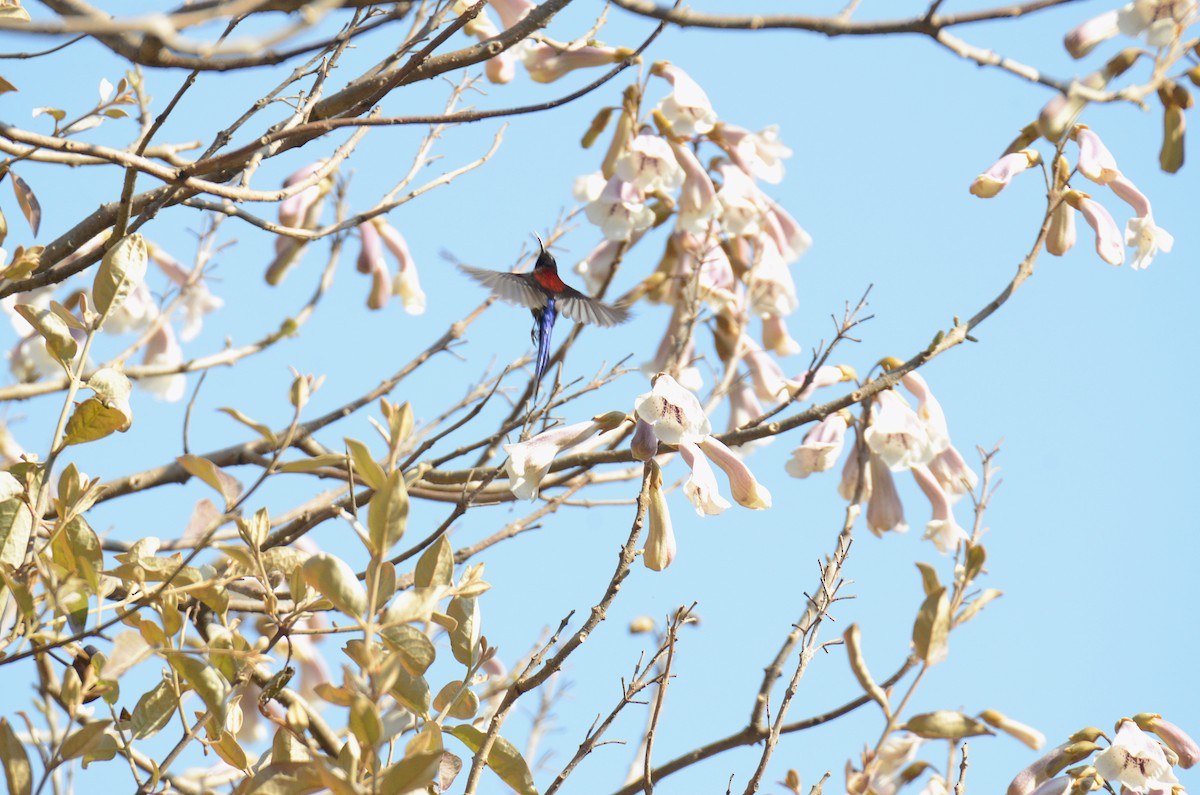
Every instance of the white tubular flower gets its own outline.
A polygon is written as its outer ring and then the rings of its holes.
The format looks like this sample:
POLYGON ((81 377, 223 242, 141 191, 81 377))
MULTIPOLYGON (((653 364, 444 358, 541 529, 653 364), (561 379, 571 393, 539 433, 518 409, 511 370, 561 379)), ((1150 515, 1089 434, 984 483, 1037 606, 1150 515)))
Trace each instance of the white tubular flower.
POLYGON ((575 266, 574 271, 584 278, 590 293, 595 294, 607 283, 618 254, 624 245, 632 246, 642 236, 643 232, 635 232, 626 245, 626 241, 605 239, 599 244, 575 266))
POLYGON ((1067 203, 1079 210, 1095 234, 1095 243, 1096 251, 1103 261, 1115 266, 1121 265, 1125 258, 1123 237, 1109 211, 1085 193, 1073 190, 1067 193, 1064 199, 1067 203))
POLYGON ((360 273, 369 274, 372 278, 372 285, 368 295, 367 307, 375 310, 383 308, 391 297, 391 282, 383 253, 382 241, 374 224, 368 221, 359 225, 361 247, 356 266, 360 273))
POLYGON ((791 337, 784 318, 776 315, 762 317, 762 343, 764 348, 781 356, 797 355, 803 351, 802 347, 795 339, 791 337))
POLYGON ((956 448, 949 446, 929 462, 927 466, 951 501, 956 501, 976 487, 978 480, 977 475, 966 463, 962 456, 956 448))
POLYGON ((721 128, 719 141, 734 163, 754 177, 770 184, 780 184, 784 175, 783 160, 790 157, 794 153, 778 139, 779 125, 771 125, 756 133, 737 126, 725 124, 721 128))
POLYGON ((1128 718, 1120 723, 1111 745, 1095 757, 1093 764, 1099 774, 1111 784, 1118 784, 1136 793, 1143 793, 1155 790, 1170 792, 1178 782, 1161 746, 1128 718))
POLYGON ((630 54, 630 50, 605 46, 586 45, 572 49, 567 49, 540 42, 529 42, 522 52, 522 61, 532 79, 540 83, 550 83, 577 69, 607 65, 618 62, 630 54))
POLYGON ((405 313, 415 316, 423 314, 426 308, 426 296, 421 287, 415 261, 402 234, 384 220, 377 218, 373 222, 384 245, 396 260, 398 264, 398 271, 393 280, 391 288, 392 294, 400 296, 405 313))
POLYGON ((723 470, 729 479, 732 496, 738 504, 751 509, 765 509, 771 507, 772 499, 768 490, 758 482, 744 462, 728 446, 711 436, 707 436, 699 442, 700 447, 713 463, 723 470))
MULTIPOLYGON (((291 227, 305 227, 309 224, 311 211, 332 186, 331 180, 321 180, 282 200, 278 208, 280 224, 291 227)), ((311 177, 327 164, 325 160, 318 160, 292 173, 284 182, 284 187, 290 187, 311 177)))
POLYGON ((502 26, 506 29, 511 28, 523 19, 537 5, 531 0, 488 0, 489 4, 500 18, 502 26))
POLYGON ((795 396, 798 401, 807 400, 818 389, 857 379, 857 372, 850 365, 821 365, 815 371, 807 370, 788 380, 794 388, 798 388, 807 381, 807 385, 795 396), (813 376, 809 378, 810 372, 813 376))
POLYGON ((717 191, 708 173, 691 149, 672 139, 669 144, 673 154, 684 175, 677 207, 677 228, 693 234, 702 235, 707 231, 711 222, 721 213, 721 204, 717 197, 717 191))
POLYGON ((756 188, 751 177, 739 168, 731 164, 726 163, 719 166, 722 184, 717 193, 722 209, 720 218, 724 227, 729 234, 735 236, 754 236, 762 233, 764 222, 764 216, 770 208, 764 200, 763 194, 756 188))
POLYGON ((1024 149, 1019 151, 1005 155, 985 171, 975 178, 970 187, 970 193, 981 198, 992 198, 1001 192, 1011 181, 1016 175, 1038 163, 1041 155, 1034 149, 1024 149))
POLYGON ((1155 713, 1140 713, 1132 718, 1141 730, 1156 733, 1159 738, 1177 757, 1177 764, 1184 769, 1189 769, 1200 762, 1200 745, 1186 732, 1180 727, 1163 719, 1162 715, 1155 713))
POLYGON ((22 339, 7 353, 10 371, 17 382, 28 383, 36 381, 43 376, 62 371, 61 366, 46 348, 45 339, 38 334, 32 334, 22 339))
POLYGON ((826 417, 806 433, 801 446, 792 451, 792 457, 785 465, 785 471, 794 478, 805 478, 815 472, 821 472, 831 470, 844 449, 845 437, 848 427, 848 413, 844 409, 826 417))
POLYGON ((763 200, 769 203, 769 209, 765 216, 767 231, 775 241, 781 253, 788 262, 795 262, 812 246, 812 236, 786 211, 779 205, 762 194, 763 200))
POLYGON ((660 372, 653 380, 652 391, 638 396, 635 405, 636 416, 653 426, 657 439, 667 444, 676 445, 690 442, 698 443, 711 433, 711 425, 699 401, 694 394, 684 388, 672 376, 660 372))
POLYGON ((902 784, 901 777, 905 769, 912 763, 924 740, 909 732, 897 732, 890 735, 881 745, 878 753, 864 771, 869 777, 869 785, 865 791, 881 795, 888 793, 894 795, 902 784))
POLYGON ((1121 174, 1108 184, 1114 193, 1132 207, 1136 216, 1128 221, 1125 230, 1125 244, 1135 248, 1131 269, 1137 270, 1147 268, 1159 251, 1169 253, 1173 247, 1174 237, 1155 224, 1148 198, 1130 181, 1121 174))
POLYGON ((650 464, 652 469, 649 483, 648 506, 648 533, 643 555, 643 562, 646 567, 654 571, 663 571, 672 563, 676 555, 677 547, 670 516, 662 486, 661 470, 653 460, 650 464))
POLYGON ((785 377, 780 366, 771 356, 748 337, 743 335, 742 342, 745 352, 743 359, 749 370, 755 393, 760 400, 775 403, 788 398, 790 390, 798 386, 785 377))
POLYGON ((1071 57, 1075 59, 1083 58, 1101 43, 1117 35, 1119 31, 1118 24, 1118 13, 1115 9, 1103 13, 1080 24, 1067 33, 1064 38, 1064 45, 1071 57))
POLYGON ((760 235, 757 239, 757 258, 747 276, 748 292, 752 311, 760 317, 783 316, 791 314, 798 306, 796 288, 787 263, 773 238, 767 235, 760 235))
MULTIPOLYGON (((744 381, 739 381, 730 388, 728 395, 730 411, 727 427, 727 432, 731 432, 740 428, 765 413, 752 388, 744 381)), ((762 438, 749 441, 733 448, 740 454, 745 455, 760 447, 766 446, 774 442, 774 437, 768 436, 762 438)))
POLYGON ((1114 157, 1101 140, 1087 125, 1077 123, 1071 132, 1071 138, 1077 142, 1079 149, 1078 170, 1085 177, 1100 184, 1108 184, 1121 174, 1114 157))
POLYGON ((673 88, 673 92, 660 102, 657 109, 668 119, 675 134, 685 138, 710 132, 717 122, 717 116, 707 96, 697 83, 678 67, 666 61, 660 61, 652 65, 651 73, 664 78, 670 82, 673 88))
POLYGON ((145 331, 157 319, 160 313, 159 308, 155 302, 145 281, 141 281, 137 284, 123 303, 110 313, 102 328, 106 333, 119 334, 145 331))
POLYGON ((720 495, 714 471, 698 446, 693 443, 680 444, 679 451, 691 470, 691 474, 684 486, 685 494, 700 516, 718 515, 732 505, 720 495))
POLYGON ((607 239, 617 241, 629 241, 633 234, 648 228, 654 223, 654 212, 644 204, 644 195, 631 184, 615 176, 608 180, 600 194, 585 207, 585 214, 590 221, 600 227, 607 239))
POLYGON ((942 408, 923 377, 914 370, 902 376, 901 384, 918 400, 917 415, 924 423, 934 454, 939 454, 951 446, 947 422, 942 408))
POLYGON ((954 552, 960 542, 969 540, 969 536, 954 518, 950 500, 937 480, 926 466, 913 467, 911 471, 917 483, 930 502, 933 516, 926 527, 924 538, 932 541, 938 550, 944 554, 954 552))
POLYGON ((584 441, 603 428, 599 421, 594 420, 550 429, 523 442, 502 446, 509 457, 504 466, 510 481, 510 491, 519 499, 533 500, 537 497, 541 482, 548 472, 554 458, 564 450, 584 441))
POLYGON ((1196 4, 1193 0, 1135 0, 1117 11, 1119 31, 1128 36, 1136 38, 1144 34, 1147 44, 1152 47, 1165 47, 1173 41, 1181 23, 1185 22, 1195 12, 1196 4))
POLYGON ((856 445, 851 450, 843 466, 838 487, 838 495, 849 502, 854 502, 855 494, 859 487, 859 481, 862 480, 862 492, 860 502, 868 500, 871 494, 871 470, 869 466, 865 469, 860 468, 859 451, 856 445))
POLYGON ((888 465, 879 455, 873 452, 869 457, 868 465, 870 473, 871 494, 867 500, 867 526, 871 532, 880 537, 886 532, 906 532, 908 528, 904 514, 903 506, 899 497, 891 470, 888 465))
POLYGON ((869 426, 864 433, 864 439, 872 451, 893 471, 897 471, 928 463, 934 457, 935 453, 923 421, 894 390, 888 389, 876 395, 874 412, 869 426))
POLYGON ((684 183, 686 174, 678 162, 670 144, 660 136, 648 134, 639 134, 632 139, 614 165, 616 175, 637 188, 647 193, 674 191, 684 183))
MULTIPOLYGON (((162 323, 157 331, 148 341, 145 348, 143 364, 147 366, 157 366, 174 367, 183 363, 182 350, 171 327, 162 323)), ((175 402, 183 398, 186 388, 186 377, 180 373, 142 378, 136 383, 157 399, 168 402, 175 402)))
POLYGON ((222 307, 224 303, 222 299, 212 294, 201 277, 191 282, 191 273, 166 252, 156 245, 148 244, 148 257, 154 261, 169 279, 183 291, 182 307, 184 315, 184 323, 179 332, 179 339, 184 342, 190 341, 198 335, 202 328, 204 316, 222 307))
POLYGON ((945 779, 939 775, 932 775, 925 786, 918 795, 949 795, 950 791, 945 779))

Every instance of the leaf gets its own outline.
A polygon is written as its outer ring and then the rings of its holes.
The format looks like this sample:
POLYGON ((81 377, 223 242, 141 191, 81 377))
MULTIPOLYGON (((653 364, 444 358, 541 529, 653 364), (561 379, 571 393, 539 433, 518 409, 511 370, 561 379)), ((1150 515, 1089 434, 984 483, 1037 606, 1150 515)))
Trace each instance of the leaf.
POLYGON ((269 443, 273 446, 278 445, 278 440, 272 429, 263 424, 253 420, 238 410, 231 407, 223 407, 217 410, 225 413, 237 421, 251 428, 257 432, 269 443))
POLYGON ((332 467, 337 468, 343 467, 345 463, 345 456, 338 454, 322 454, 309 458, 301 459, 284 463, 277 468, 280 472, 301 473, 311 472, 332 467))
POLYGON ((18 89, 4 77, 0 76, 0 94, 5 93, 18 91, 18 89))
POLYGON ((387 476, 386 481, 375 493, 370 503, 367 524, 373 553, 378 557, 382 557, 405 533, 409 509, 409 499, 403 471, 395 470, 387 476))
POLYGON ((108 79, 102 77, 99 84, 98 91, 100 102, 102 104, 108 102, 113 93, 113 85, 108 79))
POLYGON ((165 678, 154 688, 140 697, 133 712, 130 723, 134 739, 141 740, 153 736, 168 723, 175 710, 176 698, 173 688, 165 678))
POLYGON ((243 486, 237 479, 226 473, 210 460, 199 456, 188 454, 176 458, 177 462, 190 474, 198 478, 219 492, 225 500, 227 507, 231 507, 243 491, 243 486))
POLYGON ((32 791, 32 771, 27 754, 23 746, 17 738, 11 726, 6 718, 0 718, 0 762, 2 762, 6 777, 9 795, 29 795, 32 791))
POLYGON ((447 586, 452 585, 453 563, 453 554, 448 538, 444 534, 423 553, 416 566, 414 583, 416 587, 447 586))
POLYGON ((973 581, 981 572, 986 561, 986 549, 981 545, 968 545, 964 575, 964 579, 968 582, 973 581))
POLYGON ((930 739, 948 739, 955 740, 970 736, 995 735, 985 724, 960 712, 951 710, 939 710, 934 712, 921 714, 912 717, 902 728, 912 732, 923 738, 930 739))
POLYGON ((428 710, 431 703, 431 692, 427 681, 422 676, 410 676, 406 671, 399 671, 394 684, 389 692, 402 705, 407 709, 417 715, 423 714, 428 710))
POLYGON ((24 559, 33 525, 33 516, 27 505, 17 497, 0 501, 0 562, 8 564, 15 568, 20 566, 24 559))
MULTIPOLYGON (((520 795, 537 795, 530 769, 514 745, 497 734, 488 755, 487 764, 505 783, 520 795)), ((462 724, 446 730, 476 752, 481 748, 485 737, 483 732, 471 725, 462 724)))
POLYGON ((145 277, 148 259, 147 246, 142 236, 137 233, 121 238, 106 252, 97 271, 93 284, 92 295, 96 310, 103 319, 120 306, 145 277))
POLYGON ((436 652, 432 641, 421 631, 406 624, 383 629, 380 633, 386 642, 400 654, 404 669, 413 676, 422 676, 435 660, 436 652))
POLYGON ((365 590, 348 564, 341 559, 323 552, 319 552, 309 557, 302 566, 305 582, 327 599, 338 609, 352 618, 362 618, 367 606, 367 599, 365 590))
MULTIPOLYGON (((61 122, 65 117, 67 113, 63 110, 46 106, 33 108, 31 116, 35 118, 43 114, 51 116, 57 122, 61 122)), ((0 6, 0 19, 3 15, 3 8, 0 6)))
POLYGON ((217 669, 198 658, 183 654, 172 654, 168 660, 171 666, 199 695, 207 708, 212 714, 217 726, 224 726, 229 706, 229 697, 232 689, 229 683, 217 669))
POLYGON ((861 644, 860 630, 857 624, 852 624, 843 634, 852 671, 864 690, 882 709, 886 717, 890 720, 892 716, 890 705, 886 693, 875 681, 870 673, 862 653, 861 644))
POLYGON ((941 587, 937 572, 930 564, 922 562, 917 562, 916 565, 922 577, 922 583, 925 595, 928 596, 941 587))
POLYGON ((66 446, 85 443, 98 440, 123 429, 126 424, 126 417, 116 410, 104 406, 102 402, 95 398, 90 398, 77 405, 66 427, 66 432, 63 444, 66 446))
POLYGON ((124 118, 129 116, 128 112, 120 108, 109 108, 102 111, 103 115, 109 118, 124 118))
POLYGON ((918 656, 930 666, 944 660, 948 652, 948 638, 950 627, 950 607, 946 589, 942 587, 927 596, 919 611, 914 624, 912 640, 918 656))
POLYGON ((383 730, 383 725, 376 704, 364 695, 356 692, 352 695, 349 718, 348 727, 351 732, 359 741, 362 748, 373 748, 379 743, 383 730))
POLYGON ((82 756, 98 744, 102 738, 107 727, 113 722, 110 718, 86 724, 68 737, 63 744, 61 754, 62 760, 69 760, 82 756))
POLYGON ((77 120, 63 128, 59 131, 59 135, 70 135, 92 129, 100 125, 103 121, 103 117, 95 113, 91 113, 77 120))
POLYGON ((404 758, 384 772, 380 791, 388 793, 404 793, 420 789, 427 786, 439 772, 443 753, 441 733, 436 724, 430 723, 406 746, 404 758))
POLYGON ((445 711, 451 717, 462 720, 471 720, 475 715, 479 706, 479 697, 475 692, 465 687, 463 680, 456 680, 445 684, 434 698, 432 704, 433 708, 439 712, 445 711), (450 704, 450 698, 454 698, 454 703, 450 704))
POLYGON ((387 480, 387 475, 381 466, 372 456, 368 447, 361 441, 346 437, 344 441, 349 451, 355 472, 361 477, 366 485, 377 491, 383 489, 387 480))
POLYGON ((19 206, 30 226, 34 237, 37 236, 41 220, 41 208, 35 194, 26 182, 14 172, 9 171, 14 192, 19 206))
POLYGON ((78 346, 67 324, 48 308, 41 308, 26 304, 18 304, 13 307, 18 314, 28 322, 45 341, 47 351, 65 368, 69 367, 77 352, 78 346))
POLYGON ((480 634, 480 615, 477 600, 473 597, 456 597, 450 601, 447 612, 449 616, 457 621, 457 626, 450 633, 451 647, 455 659, 464 665, 470 666, 474 661, 477 653, 480 634))
POLYGON ((955 619, 953 625, 957 626, 970 620, 985 606, 993 600, 1003 595, 1002 591, 995 589, 985 589, 982 593, 968 604, 958 615, 955 619))
POLYGON ((92 594, 99 590, 101 572, 103 568, 103 555, 98 537, 82 516, 74 516, 53 536, 52 549, 55 560, 65 563, 64 567, 80 575, 89 584, 92 594))

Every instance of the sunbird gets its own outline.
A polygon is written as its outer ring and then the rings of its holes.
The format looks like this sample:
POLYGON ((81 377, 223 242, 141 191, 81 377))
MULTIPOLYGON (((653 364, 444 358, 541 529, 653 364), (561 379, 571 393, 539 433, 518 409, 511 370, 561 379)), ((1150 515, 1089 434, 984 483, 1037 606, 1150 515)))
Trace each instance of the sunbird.
POLYGON ((579 323, 589 323, 604 327, 614 326, 628 321, 630 314, 627 308, 608 304, 593 298, 565 284, 560 278, 554 256, 546 250, 539 236, 540 253, 533 270, 527 273, 501 272, 459 265, 462 271, 488 288, 499 298, 507 302, 529 308, 534 319, 531 338, 538 352, 534 379, 535 389, 540 382, 549 361, 551 335, 557 316, 561 314, 579 323))

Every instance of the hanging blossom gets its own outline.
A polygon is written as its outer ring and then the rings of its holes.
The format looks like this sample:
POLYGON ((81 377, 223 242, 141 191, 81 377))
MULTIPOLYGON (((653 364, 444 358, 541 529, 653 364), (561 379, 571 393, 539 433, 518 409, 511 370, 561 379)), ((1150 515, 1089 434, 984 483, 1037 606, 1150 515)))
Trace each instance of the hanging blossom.
POLYGON ((707 133, 713 130, 717 120, 717 116, 706 94, 700 86, 680 68, 666 61, 659 61, 652 65, 651 74, 664 78, 672 84, 673 91, 659 103, 657 109, 670 122, 673 134, 686 138, 707 133))
POLYGON ((1176 764, 1181 768, 1188 769, 1200 762, 1200 744, 1178 726, 1165 720, 1162 715, 1155 713, 1140 713, 1133 716, 1133 720, 1142 731, 1155 733, 1161 742, 1173 753, 1178 760, 1176 764))
POLYGON ((847 790, 855 795, 894 795, 905 782, 903 778, 905 771, 914 760, 924 740, 909 732, 904 731, 891 733, 879 747, 878 753, 866 760, 862 770, 857 772, 847 763, 847 790))
POLYGON ((639 190, 648 193, 673 191, 681 186, 685 180, 685 172, 678 162, 670 144, 660 136, 642 133, 636 136, 627 145, 624 151, 617 159, 614 166, 616 176, 629 183, 639 190))
POLYGON ((1107 184, 1121 174, 1115 158, 1102 141, 1099 136, 1084 124, 1077 124, 1071 130, 1070 137, 1077 142, 1079 150, 1078 169, 1083 176, 1099 184, 1107 184))
MULTIPOLYGON (((506 84, 514 78, 516 73, 516 56, 512 47, 488 59, 485 65, 485 75, 492 84, 506 84)), ((463 27, 463 33, 474 37, 481 43, 500 35, 501 31, 485 11, 482 11, 463 27)), ((462 0, 456 0, 452 13, 460 15, 466 12, 471 4, 462 0)))
POLYGON ((367 303, 368 308, 375 310, 383 308, 391 297, 391 281, 383 254, 382 240, 376 227, 370 220, 359 225, 361 248, 356 263, 357 270, 361 273, 370 274, 372 281, 371 288, 368 294, 367 303))
POLYGON ((1184 24, 1190 22, 1196 12, 1197 4, 1192 0, 1136 0, 1118 10, 1118 26, 1121 33, 1134 38, 1144 36, 1147 44, 1152 47, 1166 47, 1174 41, 1184 24))
POLYGON ((752 178, 741 169, 729 163, 721 163, 718 168, 723 183, 717 193, 717 200, 721 203, 722 211, 720 217, 724 228, 731 236, 757 236, 762 230, 765 216, 770 208, 763 195, 754 184, 752 178))
POLYGON ((700 516, 717 515, 732 506, 720 493, 714 471, 699 447, 693 443, 684 443, 679 446, 680 453, 691 470, 691 474, 684 486, 685 494, 700 516))
POLYGON ((693 392, 698 391, 703 385, 703 378, 698 367, 692 363, 694 355, 694 326, 689 327, 680 321, 686 310, 682 302, 676 304, 654 357, 641 365, 640 370, 649 377, 668 369, 668 365, 672 359, 678 364, 675 368, 677 381, 686 389, 693 392), (677 343, 676 335, 682 332, 688 335, 675 355, 677 343))
POLYGON ((522 45, 522 61, 531 78, 538 83, 550 83, 577 69, 608 65, 619 62, 634 54, 632 50, 601 45, 585 45, 574 47, 558 43, 536 42, 527 39, 522 45))
POLYGON ((156 263, 163 272, 182 292, 182 306, 184 321, 179 331, 179 339, 184 342, 190 341, 198 335, 202 328, 204 316, 224 306, 224 301, 210 292, 203 278, 193 275, 169 254, 157 245, 148 244, 148 257, 156 263))
POLYGON ((1005 155, 974 179, 970 187, 970 193, 981 198, 991 198, 999 194, 1011 181, 1016 175, 1040 162, 1040 153, 1032 149, 1024 149, 1005 155))
POLYGON ((426 296, 421 287, 415 261, 411 254, 405 239, 399 231, 382 219, 376 218, 374 223, 386 248, 397 262, 398 270, 392 281, 391 293, 400 297, 405 313, 415 316, 423 314, 426 308, 426 296))
POLYGON ((894 472, 928 463, 937 453, 923 421, 894 389, 886 389, 874 396, 874 409, 870 423, 864 434, 864 440, 873 452, 894 472))
POLYGON ((647 537, 643 553, 643 565, 654 571, 663 571, 675 560, 677 547, 666 499, 662 486, 661 470, 656 462, 649 461, 650 470, 647 499, 648 526, 647 537))
POLYGON ((1111 745, 1095 757, 1093 764, 1096 770, 1109 784, 1118 784, 1135 793, 1159 792, 1170 793, 1179 782, 1173 772, 1162 747, 1152 738, 1140 729, 1133 720, 1124 719, 1119 724, 1111 745))
POLYGON ((510 484, 510 491, 519 499, 534 500, 537 496, 542 482, 549 470, 554 458, 564 450, 577 445, 601 431, 611 430, 625 421, 626 415, 621 412, 609 412, 590 421, 550 429, 523 442, 504 445, 503 449, 509 456, 504 465, 510 484))
POLYGON ((654 212, 646 206, 644 194, 633 185, 615 176, 605 182, 598 172, 576 180, 575 197, 579 200, 588 202, 585 213, 590 222, 600 227, 606 238, 615 241, 629 241, 635 233, 648 229, 655 220, 654 212))
POLYGON ((1087 194, 1072 189, 1065 194, 1064 201, 1083 215, 1084 219, 1093 230, 1095 235, 1095 248, 1102 260, 1114 266, 1120 266, 1124 261, 1125 255, 1123 238, 1113 218, 1106 208, 1087 194))
MULTIPOLYGON (((280 225, 300 229, 311 229, 317 226, 323 207, 325 198, 332 189, 334 183, 332 175, 328 175, 280 202, 278 212, 280 225)), ((307 240, 279 234, 275 240, 275 256, 265 272, 265 280, 272 285, 278 285, 289 271, 299 260, 307 246, 307 240)), ((296 171, 285 180, 284 187, 290 187, 314 177, 326 164, 327 160, 319 160, 296 171)))
POLYGON ((596 294, 608 283, 612 270, 616 263, 618 254, 636 244, 644 234, 646 230, 639 230, 631 234, 628 240, 611 240, 606 238, 590 252, 575 266, 574 271, 584 278, 591 294, 596 294))
POLYGON ((672 139, 668 142, 672 153, 684 176, 678 199, 676 219, 677 229, 697 235, 702 235, 708 230, 713 220, 720 215, 722 208, 716 189, 709 174, 692 150, 678 141, 672 139))
POLYGON ((533 10, 537 5, 531 0, 488 0, 489 4, 499 17, 505 29, 512 28, 533 10))
MULTIPOLYGON (((183 363, 183 352, 170 325, 163 323, 146 343, 143 361, 144 365, 150 367, 176 368, 183 363)), ((183 398, 186 388, 186 377, 181 373, 170 373, 162 375, 141 378, 137 382, 139 386, 158 399, 168 402, 175 402, 183 398)))
POLYGON ((780 184, 784 175, 783 160, 790 157, 794 153, 778 139, 779 125, 771 125, 756 133, 734 125, 722 124, 719 128, 719 136, 715 140, 729 156, 736 165, 754 177, 770 184, 780 184))
POLYGON ((956 521, 953 515, 951 501, 939 482, 926 466, 918 466, 910 469, 919 487, 930 501, 933 516, 926 526, 924 538, 932 541, 937 549, 944 554, 954 552, 960 542, 968 541, 970 536, 956 521))
POLYGON ((794 282, 788 264, 774 239, 766 234, 757 238, 757 256, 746 277, 751 310, 761 318, 786 316, 795 311, 799 303, 794 282))
POLYGON ((851 421, 851 414, 843 409, 827 416, 806 433, 801 445, 792 451, 791 458, 785 465, 785 469, 791 477, 804 478, 815 472, 821 472, 831 470, 844 449, 845 437, 851 421))
POLYGON ((795 339, 791 337, 783 317, 776 315, 771 315, 762 318, 762 343, 764 348, 780 356, 790 356, 797 355, 803 351, 802 347, 795 339))
POLYGON ((978 482, 978 476, 966 463, 960 452, 952 444, 930 461, 927 466, 951 501, 956 501, 966 494, 974 490, 978 482))
POLYGON ((1125 245, 1136 249, 1130 266, 1134 271, 1148 267, 1159 252, 1169 253, 1173 247, 1174 239, 1172 235, 1155 224, 1149 200, 1136 186, 1122 175, 1118 175, 1109 184, 1110 189, 1133 208, 1135 216, 1127 222, 1125 232, 1125 245))

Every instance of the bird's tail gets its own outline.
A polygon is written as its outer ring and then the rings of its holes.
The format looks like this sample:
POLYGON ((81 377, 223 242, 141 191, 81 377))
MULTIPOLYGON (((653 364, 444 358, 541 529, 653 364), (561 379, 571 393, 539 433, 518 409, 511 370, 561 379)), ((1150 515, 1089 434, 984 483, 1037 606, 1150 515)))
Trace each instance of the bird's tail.
POLYGON ((557 315, 554 298, 551 297, 535 319, 534 331, 537 348, 537 358, 534 382, 534 394, 536 395, 538 387, 548 364, 552 331, 557 315))

